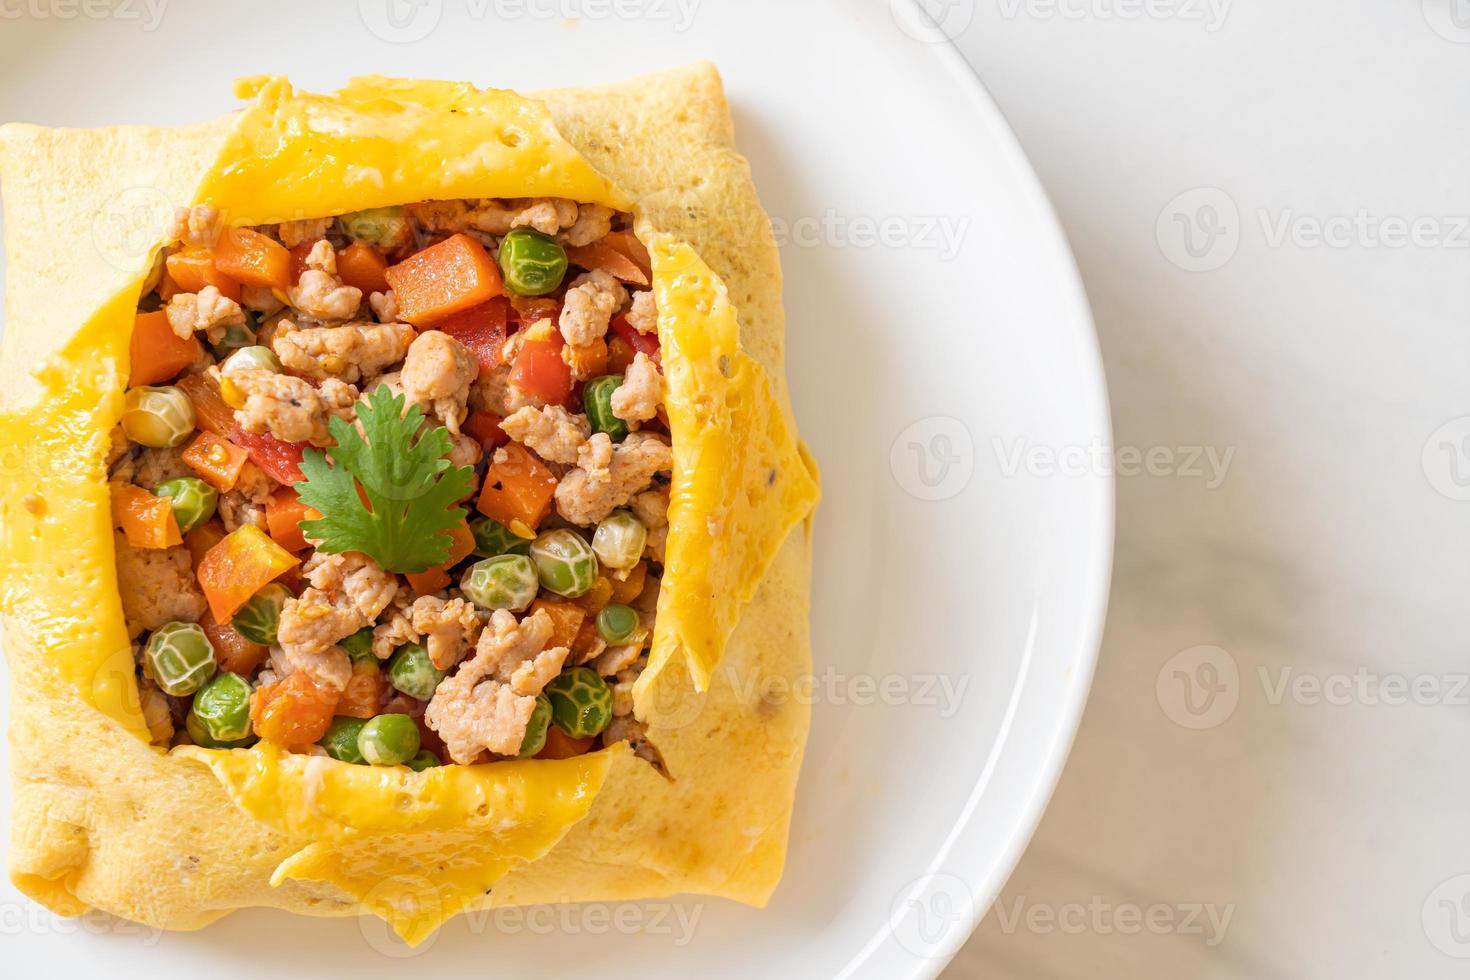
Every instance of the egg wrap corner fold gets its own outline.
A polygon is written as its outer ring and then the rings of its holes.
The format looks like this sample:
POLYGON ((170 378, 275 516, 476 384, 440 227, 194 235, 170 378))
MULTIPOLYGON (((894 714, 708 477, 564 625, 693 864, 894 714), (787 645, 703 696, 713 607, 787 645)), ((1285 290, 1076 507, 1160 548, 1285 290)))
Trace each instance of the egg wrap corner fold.
POLYGON ((779 878, 809 709, 762 699, 756 682, 810 671, 806 635, 809 539, 801 524, 816 502, 816 482, 785 408, 780 356, 779 270, 765 217, 729 140, 728 111, 712 68, 697 65, 601 89, 547 93, 543 101, 457 83, 358 78, 333 96, 298 92, 280 77, 243 83, 252 105, 218 121, 180 129, 55 130, 0 126, 0 166, 9 272, 0 426, 11 458, 0 461, 0 610, 15 687, 11 877, 30 896, 64 915, 94 907, 164 928, 197 928, 239 906, 270 905, 315 915, 379 914, 412 943, 464 909, 542 901, 611 900, 696 891, 761 904, 779 878), (557 196, 633 211, 652 255, 675 453, 669 553, 652 654, 634 701, 677 776, 667 781, 619 745, 573 760, 440 767, 427 778, 270 751, 149 748, 117 592, 103 455, 121 408, 133 311, 175 205, 211 202, 231 226, 326 215, 420 199, 557 196), (732 194, 747 205, 739 223, 690 219, 679 195, 732 194), (739 318, 716 266, 756 298, 739 318), (593 132, 626 119, 622 157, 593 132), (725 756, 710 756, 709 731, 729 732, 725 756), (466 828, 492 817, 499 830, 466 840, 466 828), (200 873, 171 874, 182 852, 200 873), (706 176, 703 191, 668 167, 706 176), (681 579, 716 596, 683 596, 681 579), (736 826, 719 826, 712 813, 743 816, 736 826), (726 648, 730 670, 714 670, 726 648))

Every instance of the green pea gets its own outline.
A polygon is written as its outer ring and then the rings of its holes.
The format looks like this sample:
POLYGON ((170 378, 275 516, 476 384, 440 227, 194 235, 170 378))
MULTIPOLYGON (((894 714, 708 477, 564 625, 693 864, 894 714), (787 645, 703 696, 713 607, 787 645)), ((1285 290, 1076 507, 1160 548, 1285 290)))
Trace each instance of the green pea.
POLYGON ((244 637, 254 643, 267 646, 275 644, 281 610, 286 600, 292 597, 291 590, 279 583, 270 583, 260 589, 234 614, 231 623, 244 637))
POLYGON ((611 402, 612 395, 622 383, 622 378, 614 375, 607 375, 590 380, 584 385, 583 402, 586 415, 594 433, 601 432, 605 433, 615 442, 621 441, 629 434, 628 424, 613 413, 611 402))
POLYGON ((597 558, 585 539, 573 531, 563 528, 544 533, 537 537, 530 548, 530 558, 535 564, 541 585, 549 591, 565 597, 576 597, 584 594, 592 587, 598 572, 597 558))
MULTIPOLYGON (((224 334, 219 341, 209 344, 216 358, 227 358, 232 351, 249 348, 256 343, 256 337, 252 327, 245 324, 231 324, 226 326, 224 334)), ((254 323, 255 314, 248 314, 254 323)))
POLYGON ((513 228, 501 241, 498 256, 505 286, 510 292, 524 296, 544 295, 553 291, 561 284, 567 270, 567 256, 561 245, 549 236, 529 228, 513 228))
POLYGON ((516 535, 503 525, 490 518, 480 518, 470 522, 470 528, 475 540, 474 553, 482 557, 494 557, 504 554, 527 554, 532 539, 522 538, 516 535))
POLYGON ((545 693, 537 696, 535 705, 519 753, 519 757, 532 757, 544 748, 548 729, 552 719, 553 711, 551 703, 545 693))
POLYGON ((230 354, 220 366, 221 375, 226 377, 244 370, 265 370, 275 373, 281 373, 284 369, 278 357, 269 347, 254 344, 240 348, 230 354))
POLYGON ((607 727, 612 717, 612 694, 606 682, 592 669, 585 667, 576 667, 561 674, 548 684, 544 692, 552 706, 552 721, 564 732, 575 739, 597 735, 607 727))
POLYGON ((629 569, 638 563, 645 549, 648 529, 628 511, 619 510, 610 514, 597 525, 592 540, 592 548, 603 565, 615 569, 629 569))
POLYGON ((406 242, 411 236, 411 227, 405 209, 400 206, 388 206, 361 210, 342 215, 339 219, 344 230, 350 237, 368 244, 380 246, 390 246, 406 242))
POLYGON ((409 643, 399 647, 389 660, 388 671, 389 680, 394 688, 411 697, 424 701, 429 700, 440 683, 449 671, 436 668, 431 661, 426 647, 417 643, 409 643))
POLYGON ((520 555, 502 555, 477 562, 462 575, 461 589, 472 602, 486 609, 505 609, 521 611, 529 607, 536 597, 539 583, 537 569, 530 558, 520 555))
POLYGON ((235 674, 221 671, 208 681, 195 695, 190 710, 190 716, 207 734, 212 741, 219 743, 241 742, 251 735, 250 700, 252 688, 248 681, 235 674))
POLYGON ((377 661, 372 649, 374 629, 368 625, 339 641, 339 645, 346 651, 354 663, 365 661, 377 661))
POLYGON ((125 397, 121 424, 130 441, 153 448, 170 448, 182 444, 195 429, 196 417, 193 404, 181 389, 173 386, 140 386, 129 390, 125 397))
POLYGON ((218 492, 204 481, 194 477, 181 477, 162 482, 153 489, 154 495, 170 498, 173 515, 181 533, 186 533, 201 525, 214 516, 218 501, 218 492))
POLYGON ((415 757, 420 747, 420 732, 414 720, 408 714, 380 714, 367 721, 358 735, 358 748, 367 764, 384 766, 404 764, 415 757))
POLYGON ((146 665, 154 679, 165 693, 180 697, 189 695, 200 689, 216 672, 217 666, 213 647, 203 629, 194 623, 170 622, 156 629, 148 640, 144 655, 146 665))
POLYGON ((404 764, 415 772, 421 772, 427 769, 442 766, 441 760, 432 752, 426 749, 421 749, 415 756, 404 764))
POLYGON ((359 736, 368 720, 347 716, 335 716, 326 733, 317 743, 323 747, 331 758, 353 764, 362 765, 367 764, 359 748, 359 736))
POLYGON ((640 620, 637 612, 627 605, 611 604, 602 609, 597 615, 596 624, 599 633, 604 641, 611 645, 628 644, 638 634, 640 627, 640 620))
POLYGON ((185 729, 193 743, 204 748, 219 749, 245 748, 253 744, 256 740, 253 735, 239 740, 229 741, 222 741, 214 739, 202 721, 191 711, 185 719, 185 729))

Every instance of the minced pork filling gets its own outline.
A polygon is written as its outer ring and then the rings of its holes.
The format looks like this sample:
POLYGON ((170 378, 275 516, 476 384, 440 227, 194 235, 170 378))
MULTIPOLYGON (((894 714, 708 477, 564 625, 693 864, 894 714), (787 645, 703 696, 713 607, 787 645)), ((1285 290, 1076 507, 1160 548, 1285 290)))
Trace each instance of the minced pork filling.
POLYGON ((356 764, 426 767, 526 757, 565 758, 622 740, 663 773, 663 761, 633 714, 631 688, 647 662, 666 540, 671 450, 648 256, 628 216, 600 205, 549 199, 435 201, 239 228, 208 205, 181 210, 140 302, 131 345, 130 386, 108 460, 121 600, 136 654, 143 711, 155 744, 239 748, 259 740, 356 764))

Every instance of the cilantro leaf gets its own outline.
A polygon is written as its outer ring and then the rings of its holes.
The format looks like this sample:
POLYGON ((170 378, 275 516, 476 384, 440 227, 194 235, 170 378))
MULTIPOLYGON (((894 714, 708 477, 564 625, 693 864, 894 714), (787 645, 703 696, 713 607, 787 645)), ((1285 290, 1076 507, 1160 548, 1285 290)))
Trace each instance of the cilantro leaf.
POLYGON ((473 468, 450 466, 451 437, 443 426, 419 432, 425 417, 416 404, 404 412, 405 396, 393 394, 387 385, 379 385, 354 407, 363 432, 339 418, 329 420, 329 430, 337 444, 326 452, 308 448, 300 466, 305 479, 295 485, 302 503, 322 513, 321 519, 300 522, 306 537, 319 540, 318 550, 329 553, 365 552, 390 573, 419 572, 446 561, 452 540, 444 533, 462 523, 467 511, 455 504, 471 493, 473 468))

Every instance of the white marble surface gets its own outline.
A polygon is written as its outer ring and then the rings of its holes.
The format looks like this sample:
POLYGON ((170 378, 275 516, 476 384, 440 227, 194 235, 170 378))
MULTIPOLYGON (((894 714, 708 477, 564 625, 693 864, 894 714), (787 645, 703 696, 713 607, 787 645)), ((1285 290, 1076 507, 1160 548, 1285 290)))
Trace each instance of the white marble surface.
POLYGON ((1470 666, 1465 595, 1470 584, 1470 229, 1470 5, 1449 0, 1155 0, 990 0, 949 5, 956 39, 1014 126, 1064 221, 1094 307, 1109 378, 1117 445, 1155 451, 1154 473, 1120 474, 1113 602, 1094 692, 1068 768, 1037 836, 998 904, 946 973, 948 978, 1464 977, 1470 973, 1470 666), (1181 245, 1182 220, 1193 221, 1195 258, 1181 245), (1189 468, 1188 446, 1217 454, 1189 468))

